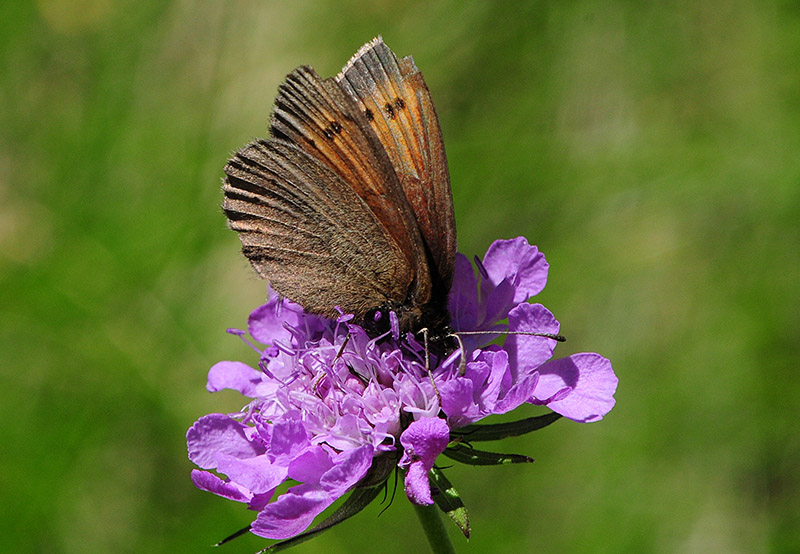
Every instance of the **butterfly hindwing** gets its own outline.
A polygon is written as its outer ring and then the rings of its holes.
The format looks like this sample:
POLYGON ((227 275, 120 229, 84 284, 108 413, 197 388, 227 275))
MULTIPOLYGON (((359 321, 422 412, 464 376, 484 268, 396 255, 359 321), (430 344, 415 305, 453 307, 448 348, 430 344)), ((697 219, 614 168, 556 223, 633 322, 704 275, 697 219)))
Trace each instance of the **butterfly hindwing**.
POLYGON ((225 199, 223 206, 232 228, 238 232, 246 255, 260 275, 269 279, 275 290, 302 305, 310 312, 335 318, 337 305, 346 312, 362 316, 372 308, 392 304, 395 298, 405 295, 414 275, 400 250, 370 209, 344 180, 332 170, 291 143, 278 139, 253 142, 242 148, 226 166, 225 199))

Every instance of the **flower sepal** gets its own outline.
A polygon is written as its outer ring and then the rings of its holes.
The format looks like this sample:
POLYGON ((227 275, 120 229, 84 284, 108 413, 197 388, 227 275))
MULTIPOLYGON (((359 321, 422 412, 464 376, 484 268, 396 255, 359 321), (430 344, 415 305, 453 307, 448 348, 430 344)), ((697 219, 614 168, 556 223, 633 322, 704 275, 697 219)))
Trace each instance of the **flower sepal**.
POLYGON ((467 510, 457 491, 452 485, 441 470, 434 467, 429 473, 430 482, 434 492, 433 499, 438 508, 450 518, 466 538, 469 539, 471 529, 467 510))
POLYGON ((503 454, 479 450, 473 448, 464 444, 458 444, 448 447, 443 453, 444 455, 458 462, 470 465, 499 465, 525 463, 533 463, 534 459, 528 456, 515 454, 503 454))
POLYGON ((374 458, 372 465, 368 472, 356 486, 359 487, 377 487, 382 486, 395 471, 397 467, 398 456, 396 451, 390 451, 374 458))
POLYGON ((465 426, 451 431, 451 439, 464 442, 490 441, 519 436, 544 428, 562 417, 559 413, 553 412, 539 416, 535 416, 513 422, 494 424, 474 424, 465 426))

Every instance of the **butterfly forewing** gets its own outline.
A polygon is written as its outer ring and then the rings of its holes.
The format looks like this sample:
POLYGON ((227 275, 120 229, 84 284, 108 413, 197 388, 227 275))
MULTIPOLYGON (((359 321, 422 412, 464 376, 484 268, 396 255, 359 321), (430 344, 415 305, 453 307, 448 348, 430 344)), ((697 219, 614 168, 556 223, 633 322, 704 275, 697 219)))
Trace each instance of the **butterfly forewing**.
POLYGON ((410 56, 399 60, 379 37, 362 47, 348 63, 337 78, 343 89, 356 99, 391 160, 407 198, 413 209, 421 233, 435 265, 434 283, 439 280, 446 293, 451 285, 456 253, 456 231, 448 168, 440 127, 431 96, 421 73, 410 56))
MULTIPOLYGON (((353 100, 339 86, 334 79, 321 79, 312 68, 300 67, 288 75, 284 83, 280 86, 272 118, 271 129, 273 136, 288 140, 335 171, 369 207, 403 252, 408 263, 425 273, 427 263, 421 247, 421 238, 413 212, 406 199, 390 159, 353 100)), ((427 281, 414 283, 416 287, 428 285, 427 281)))

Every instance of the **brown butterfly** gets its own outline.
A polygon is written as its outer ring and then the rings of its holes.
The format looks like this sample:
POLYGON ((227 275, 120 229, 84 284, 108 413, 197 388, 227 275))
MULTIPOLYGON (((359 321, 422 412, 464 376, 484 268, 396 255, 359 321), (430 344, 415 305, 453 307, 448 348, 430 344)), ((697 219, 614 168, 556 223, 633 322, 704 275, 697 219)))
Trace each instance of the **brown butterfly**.
POLYGON ((417 331, 424 327, 441 333, 448 325, 447 297, 452 283, 456 250, 456 230, 446 157, 439 123, 427 85, 411 56, 399 60, 379 36, 359 49, 336 78, 321 79, 311 67, 302 66, 291 72, 280 86, 271 119, 269 140, 256 140, 238 151, 225 168, 223 208, 233 229, 239 233, 245 256, 278 293, 302 305, 306 311, 336 318, 336 305, 373 331, 384 327, 388 318, 375 315, 395 311, 402 331, 417 331))

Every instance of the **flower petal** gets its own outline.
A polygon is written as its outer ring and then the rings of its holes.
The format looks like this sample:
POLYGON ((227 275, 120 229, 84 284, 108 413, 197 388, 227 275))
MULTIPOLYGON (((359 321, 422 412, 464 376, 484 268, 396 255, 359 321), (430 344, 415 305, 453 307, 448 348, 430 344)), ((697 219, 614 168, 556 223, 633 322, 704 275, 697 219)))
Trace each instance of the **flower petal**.
MULTIPOLYGON (((521 378, 535 370, 543 363, 551 358, 557 342, 549 338, 539 336, 513 335, 508 336, 503 348, 509 355, 509 364, 514 369, 515 377, 521 378)), ((551 312, 540 304, 532 304, 522 303, 509 312, 509 330, 517 332, 528 332, 557 334, 559 330, 559 324, 551 312)))
POLYGON ((279 463, 288 465, 292 459, 306 449, 310 444, 305 427, 300 419, 299 413, 295 412, 291 412, 281 421, 277 421, 273 424, 269 446, 269 452, 275 459, 279 463))
POLYGON ((530 245, 525 237, 520 237, 513 239, 495 241, 489 248, 483 260, 483 264, 489 276, 489 280, 496 285, 508 277, 515 286, 514 302, 521 303, 542 291, 546 284, 549 266, 543 254, 539 252, 537 247, 530 245))
MULTIPOLYGON (((488 374, 479 377, 480 372, 471 372, 467 375, 475 382, 475 387, 479 392, 481 404, 489 409, 484 413, 495 413, 492 409, 498 398, 505 395, 507 390, 513 385, 508 353, 503 350, 493 350, 485 349, 478 355, 477 360, 487 363, 488 374)), ((470 368, 476 367, 470 364, 470 368)))
POLYGON ((417 461, 410 464, 407 470, 404 482, 404 489, 408 499, 413 503, 419 505, 431 505, 433 502, 428 474, 430 470, 422 461, 417 461))
MULTIPOLYGON (((510 310, 520 302, 515 301, 516 290, 511 278, 505 278, 495 286, 490 284, 482 288, 483 292, 483 296, 484 318, 480 325, 480 329, 490 329, 497 325, 502 320, 506 319, 510 310)), ((487 336, 479 343, 483 345, 497 337, 487 336)))
POLYGON ((264 453, 264 448, 259 444, 248 439, 246 434, 249 428, 241 423, 223 414, 210 414, 199 419, 187 432, 187 445, 190 460, 200 467, 206 469, 216 469, 220 455, 227 455, 243 459, 257 456, 264 453))
POLYGON ((398 465, 403 468, 408 468, 405 480, 405 490, 409 500, 418 505, 429 505, 433 503, 428 477, 428 473, 433 467, 436 457, 445 450, 449 441, 449 428, 445 420, 435 417, 421 419, 411 423, 401 436, 401 443, 405 449, 404 454, 398 465))
POLYGON ((322 488, 336 498, 340 497, 365 476, 372 463, 374 450, 370 444, 352 450, 343 452, 335 458, 333 467, 324 474, 320 480, 322 488))
POLYGON ((287 340, 291 338, 291 332, 284 327, 285 323, 295 327, 303 316, 304 312, 300 306, 292 302, 283 299, 276 293, 268 288, 268 299, 267 303, 257 308, 250 314, 248 322, 248 329, 251 336, 262 344, 272 344, 278 340, 287 340))
POLYGON ((191 477, 193 484, 198 488, 216 494, 225 498, 241 502, 247 502, 252 498, 252 493, 245 488, 236 483, 224 481, 217 476, 207 471, 196 470, 192 470, 191 477))
POLYGON ((332 447, 338 450, 343 450, 355 448, 364 442, 364 434, 362 433, 360 424, 363 419, 353 414, 346 414, 338 418, 333 426, 329 435, 325 437, 325 441, 332 447))
POLYGON ((280 466, 271 462, 266 454, 254 457, 242 459, 231 456, 220 456, 217 470, 229 477, 231 481, 246 488, 255 494, 261 494, 270 493, 286 479, 288 472, 286 466, 280 466))
POLYGON ((333 463, 329 455, 321 446, 317 445, 310 448, 301 454, 295 457, 290 463, 288 476, 293 479, 299 482, 318 482, 322 475, 332 467, 333 463))
POLYGON ((578 353, 563 359, 550 361, 539 368, 540 380, 535 392, 535 398, 541 401, 557 395, 554 401, 547 402, 547 406, 554 411, 570 419, 580 422, 591 422, 600 420, 613 408, 615 401, 613 396, 616 391, 618 380, 612 369, 610 361, 596 353, 578 353), (564 396, 558 393, 566 388, 570 392, 564 396))
POLYGON ((265 507, 258 515, 256 519, 251 525, 251 532, 262 537, 274 539, 285 539, 296 535, 305 530, 317 515, 334 502, 335 498, 317 486, 302 485, 291 488, 276 500, 265 507))
POLYGON ((206 387, 209 392, 216 392, 225 389, 230 389, 238 391, 243 395, 252 398, 259 396, 258 387, 263 384, 262 373, 241 362, 229 361, 223 361, 217 363, 209 370, 208 379, 206 387))
POLYGON ((494 414, 502 414, 512 410, 518 407, 530 399, 536 390, 539 379, 539 374, 535 372, 528 376, 520 382, 515 384, 504 396, 501 400, 494 405, 492 412, 494 414))
POLYGON ((475 402, 473 398, 473 381, 464 377, 459 377, 449 380, 438 387, 441 398, 441 407, 453 427, 460 427, 471 423, 471 419, 467 416, 475 406, 475 402))
POLYGON ((453 281, 448 298, 448 306, 451 317, 451 324, 455 330, 476 330, 478 326, 478 302, 477 291, 478 283, 474 273, 473 266, 465 256, 459 253, 456 256, 453 281))

